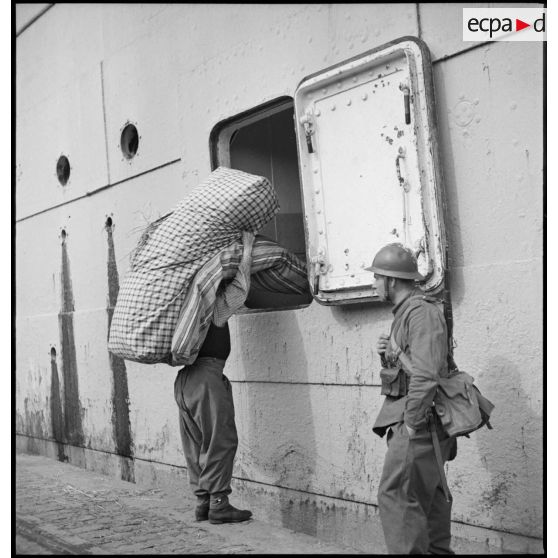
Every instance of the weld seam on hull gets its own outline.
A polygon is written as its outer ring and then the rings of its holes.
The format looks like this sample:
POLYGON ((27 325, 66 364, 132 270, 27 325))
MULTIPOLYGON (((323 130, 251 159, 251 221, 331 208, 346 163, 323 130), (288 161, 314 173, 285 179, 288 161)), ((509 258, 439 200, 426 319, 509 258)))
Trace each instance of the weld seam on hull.
POLYGON ((14 222, 18 223, 58 208, 86 198, 110 188, 150 173, 181 161, 181 157, 132 176, 110 184, 105 185, 96 189, 89 191, 82 195, 53 206, 44 209, 29 215, 19 218, 14 222))

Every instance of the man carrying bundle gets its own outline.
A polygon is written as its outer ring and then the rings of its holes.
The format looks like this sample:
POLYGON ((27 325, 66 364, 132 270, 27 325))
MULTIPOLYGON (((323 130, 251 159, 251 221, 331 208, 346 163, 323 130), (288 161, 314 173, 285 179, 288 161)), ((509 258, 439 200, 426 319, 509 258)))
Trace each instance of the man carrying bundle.
POLYGON ((253 237, 280 210, 277 195, 268 179, 231 168, 218 167, 206 180, 188 192, 172 211, 150 224, 140 238, 131 258, 131 267, 120 289, 111 324, 108 349, 119 357, 147 364, 163 363, 183 366, 175 380, 175 398, 179 407, 181 437, 191 485, 198 499, 195 519, 219 523, 239 522, 251 518, 251 512, 234 508, 229 502, 233 464, 238 443, 231 386, 223 371, 231 349, 227 320, 243 306, 265 308, 309 303, 311 299, 305 264, 285 248, 262 236, 253 237))
POLYGON ((212 523, 242 522, 253 516, 251 511, 237 509, 229 503, 228 496, 231 492, 231 484, 233 465, 238 443, 231 385, 223 370, 231 349, 229 328, 227 320, 220 328, 215 323, 215 317, 229 310, 233 312, 244 302, 249 284, 250 258, 254 236, 250 233, 243 233, 243 255, 237 274, 231 282, 218 293, 212 322, 194 363, 179 370, 175 383, 175 398, 179 407, 180 434, 188 468, 190 483, 199 502, 194 513, 197 521, 208 520, 212 523))
MULTIPOLYGON (((189 473, 190 483, 198 501, 195 513, 196 521, 208 520, 214 524, 240 522, 250 519, 252 512, 248 510, 239 510, 229 503, 233 465, 238 443, 231 385, 223 370, 231 350, 228 318, 244 305, 251 308, 258 307, 259 303, 252 302, 266 300, 254 292, 250 294, 250 277, 251 257, 254 235, 243 231, 243 249, 242 258, 236 275, 231 282, 221 285, 217 293, 212 320, 203 343, 193 364, 186 366, 179 371, 175 383, 175 398, 179 407, 180 433, 189 473)), ((289 296, 295 297, 298 303, 309 303, 312 299, 308 286, 305 295, 282 294, 282 304, 286 304, 289 296)), ((268 301, 264 306, 268 308, 274 304, 268 301)))

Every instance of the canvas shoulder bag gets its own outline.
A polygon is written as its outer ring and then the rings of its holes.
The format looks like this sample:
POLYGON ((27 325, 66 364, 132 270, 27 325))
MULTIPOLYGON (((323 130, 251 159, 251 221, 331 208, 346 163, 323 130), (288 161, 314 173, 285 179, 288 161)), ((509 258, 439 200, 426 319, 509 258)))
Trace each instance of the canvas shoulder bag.
POLYGON ((474 384, 474 378, 466 372, 458 370, 451 370, 447 377, 440 378, 434 401, 434 409, 439 417, 445 432, 451 437, 466 436, 485 425, 490 429, 492 428, 489 419, 494 406, 480 391, 474 384))

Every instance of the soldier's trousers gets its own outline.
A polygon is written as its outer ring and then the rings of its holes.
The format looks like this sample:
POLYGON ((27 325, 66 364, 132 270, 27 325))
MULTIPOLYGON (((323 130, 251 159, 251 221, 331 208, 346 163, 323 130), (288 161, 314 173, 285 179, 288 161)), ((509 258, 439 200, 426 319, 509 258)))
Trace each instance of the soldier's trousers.
POLYGON ((199 500, 209 499, 209 495, 230 495, 233 464, 238 444, 231 384, 222 371, 226 361, 210 357, 202 357, 197 359, 193 365, 186 366, 179 371, 174 384, 175 398, 179 408, 179 421, 182 444, 187 464, 190 484, 199 500))
MULTIPOLYGON (((426 429, 410 437, 403 422, 393 426, 388 434, 388 446, 378 492, 379 512, 387 548, 389 554, 454 554, 450 547, 451 537, 451 499, 447 502, 443 490, 430 432, 426 429)), ((440 430, 439 439, 442 456, 444 463, 455 455, 456 440, 447 438, 440 430)))

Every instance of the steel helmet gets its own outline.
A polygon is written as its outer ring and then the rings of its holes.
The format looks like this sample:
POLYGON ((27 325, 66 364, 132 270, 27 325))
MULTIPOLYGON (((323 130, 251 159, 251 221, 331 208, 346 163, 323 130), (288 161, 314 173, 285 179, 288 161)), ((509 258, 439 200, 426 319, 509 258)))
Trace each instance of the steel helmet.
POLYGON ((375 256, 372 265, 364 269, 374 272, 380 275, 410 280, 424 280, 425 278, 418 271, 417 260, 411 249, 399 243, 391 243, 380 249, 375 256))

